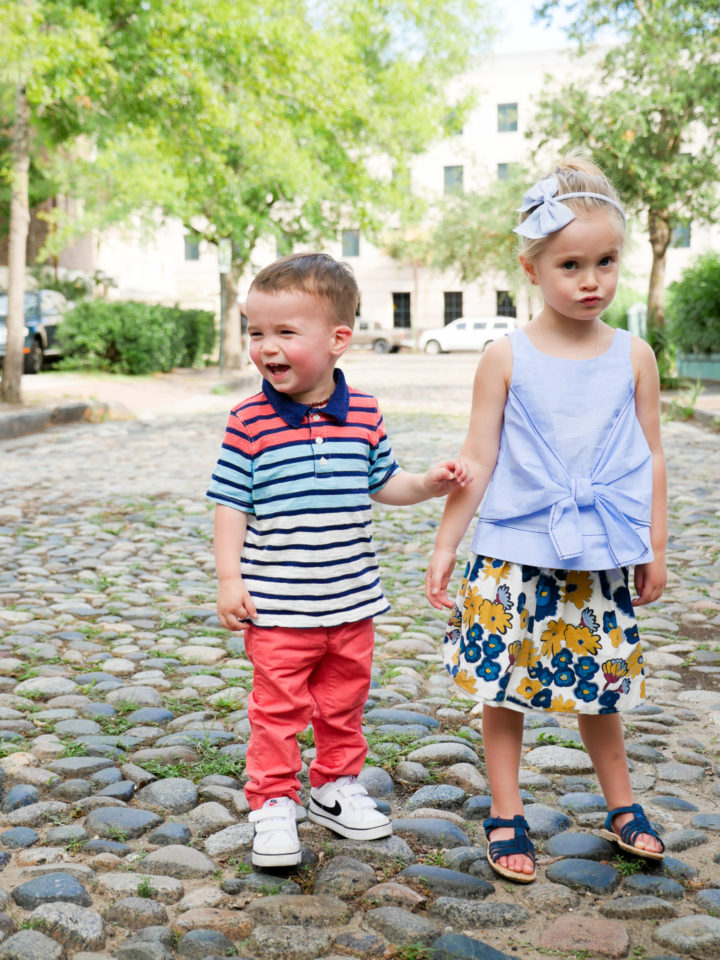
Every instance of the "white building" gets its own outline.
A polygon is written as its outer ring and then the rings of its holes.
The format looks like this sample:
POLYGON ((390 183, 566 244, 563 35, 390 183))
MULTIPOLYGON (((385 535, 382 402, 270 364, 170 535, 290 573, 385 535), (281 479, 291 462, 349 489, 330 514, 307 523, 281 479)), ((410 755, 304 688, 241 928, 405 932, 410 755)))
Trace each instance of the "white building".
MULTIPOLYGON (((474 74, 465 79, 478 90, 478 101, 461 134, 435 144, 413 163, 413 190, 429 200, 445 191, 482 189, 502 175, 509 164, 529 161, 531 145, 525 135, 533 113, 533 104, 550 73, 556 83, 571 78, 581 67, 562 50, 487 55, 474 74)), ((530 311, 529 288, 520 292, 514 307, 505 277, 490 275, 470 284, 463 284, 451 273, 400 265, 349 224, 325 250, 352 265, 360 286, 362 315, 386 327, 412 325, 418 329, 441 326, 458 315, 483 316, 515 312, 520 320, 527 319, 530 311)), ((150 237, 128 229, 106 231, 61 257, 60 265, 101 272, 113 278, 116 285, 109 293, 114 300, 129 298, 219 310, 219 284, 216 247, 190 239, 179 221, 161 225, 150 237)), ((720 229, 693 225, 668 249, 666 283, 678 278, 687 264, 700 252, 720 248, 720 229)), ((623 282, 645 295, 652 255, 643 224, 631 222, 623 282)), ((252 274, 277 256, 273 243, 257 247, 245 286, 245 290, 252 274)))

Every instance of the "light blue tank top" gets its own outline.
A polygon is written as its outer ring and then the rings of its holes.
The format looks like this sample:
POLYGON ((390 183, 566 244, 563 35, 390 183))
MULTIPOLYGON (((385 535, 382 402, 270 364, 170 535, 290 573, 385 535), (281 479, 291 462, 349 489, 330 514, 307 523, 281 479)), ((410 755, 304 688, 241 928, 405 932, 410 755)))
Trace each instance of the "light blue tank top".
POLYGON ((570 360, 549 356, 536 349, 521 329, 509 333, 513 355, 512 378, 506 403, 497 463, 479 510, 479 519, 471 546, 474 552, 502 560, 542 567, 584 570, 600 570, 651 561, 650 530, 652 483, 652 456, 635 411, 634 377, 630 359, 631 334, 617 329, 610 348, 600 356, 584 360, 570 360))

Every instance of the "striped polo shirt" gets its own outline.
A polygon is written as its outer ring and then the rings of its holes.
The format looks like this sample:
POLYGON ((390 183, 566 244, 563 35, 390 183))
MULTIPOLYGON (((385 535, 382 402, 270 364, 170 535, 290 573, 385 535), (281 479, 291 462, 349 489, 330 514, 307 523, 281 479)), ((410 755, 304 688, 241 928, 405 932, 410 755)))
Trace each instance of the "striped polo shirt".
POLYGON ((247 530, 241 561, 242 576, 257 608, 256 626, 327 627, 368 618, 389 610, 379 579, 379 571, 372 544, 370 494, 379 491, 399 467, 392 454, 376 398, 347 387, 343 373, 336 368, 334 394, 321 410, 291 400, 263 380, 262 391, 240 403, 231 411, 220 456, 207 495, 210 500, 248 513, 247 530))

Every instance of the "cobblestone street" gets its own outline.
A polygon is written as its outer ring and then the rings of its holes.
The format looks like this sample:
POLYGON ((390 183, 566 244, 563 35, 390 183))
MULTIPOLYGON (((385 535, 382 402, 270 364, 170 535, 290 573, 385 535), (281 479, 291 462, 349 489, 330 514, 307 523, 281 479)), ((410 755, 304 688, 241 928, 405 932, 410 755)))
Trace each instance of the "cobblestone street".
MULTIPOLYGON (((443 503, 375 510, 375 542, 392 613, 377 619, 375 677, 365 716, 370 755, 361 780, 394 822, 394 836, 375 842, 347 841, 304 819, 298 826, 304 855, 300 869, 263 872, 250 868, 251 831, 243 789, 251 671, 240 634, 229 634, 216 622, 211 506, 203 499, 230 407, 243 396, 228 396, 172 416, 70 426, 0 443, 0 960, 213 960, 232 955, 251 960, 371 960, 607 958, 719 960, 720 950, 720 434, 677 420, 664 424, 670 495, 669 584, 661 602, 638 610, 647 678, 647 703, 625 719, 636 796, 663 836, 668 855, 659 866, 618 855, 616 847, 594 834, 604 823, 605 804, 572 716, 532 714, 526 718, 521 783, 538 860, 538 880, 527 887, 502 882, 487 865, 481 822, 490 810, 478 711, 446 677, 440 649, 446 619, 424 601, 423 576, 443 503)), ((383 356, 353 351, 343 364, 349 383, 379 396, 395 456, 411 471, 456 453, 464 434, 477 356, 383 356)), ((313 757, 310 732, 303 736, 303 759, 313 757)))

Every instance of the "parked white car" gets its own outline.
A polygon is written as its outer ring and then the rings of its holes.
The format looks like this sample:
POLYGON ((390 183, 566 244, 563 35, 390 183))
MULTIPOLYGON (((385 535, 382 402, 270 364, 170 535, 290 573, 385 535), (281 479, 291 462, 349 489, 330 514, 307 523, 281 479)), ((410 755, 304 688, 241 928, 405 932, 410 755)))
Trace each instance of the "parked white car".
POLYGON ((516 327, 515 318, 500 316, 482 318, 460 317, 441 328, 425 330, 420 336, 419 347, 427 353, 432 354, 455 351, 483 351, 486 346, 516 327))

